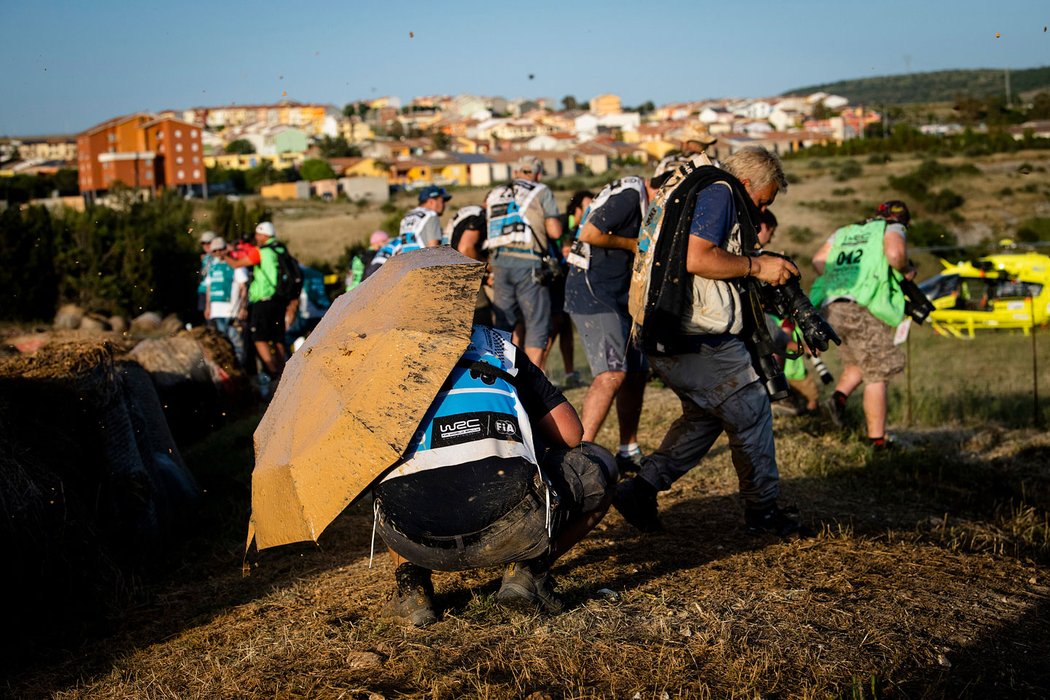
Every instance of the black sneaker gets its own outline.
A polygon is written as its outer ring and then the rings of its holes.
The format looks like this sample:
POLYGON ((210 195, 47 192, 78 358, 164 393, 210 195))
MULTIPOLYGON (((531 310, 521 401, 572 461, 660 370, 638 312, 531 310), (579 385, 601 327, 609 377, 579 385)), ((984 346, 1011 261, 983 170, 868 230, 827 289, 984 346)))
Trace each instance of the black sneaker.
POLYGON ((496 596, 499 603, 506 606, 527 612, 542 612, 553 614, 561 613, 566 606, 554 591, 554 579, 546 568, 536 573, 527 562, 516 562, 509 565, 504 574, 501 587, 496 596))
POLYGON ((617 453, 615 460, 618 470, 621 477, 637 474, 641 467, 643 456, 640 451, 627 456, 617 453))
POLYGON ((810 537, 814 534, 811 530, 802 524, 798 509, 794 507, 781 508, 774 503, 767 506, 753 509, 749 508, 745 510, 745 519, 748 530, 753 534, 770 533, 784 538, 796 535, 800 537, 810 537))
POLYGON ((438 621, 432 604, 433 588, 429 570, 410 563, 405 563, 398 566, 395 572, 395 590, 383 610, 386 616, 402 619, 417 627, 424 627, 438 621))
POLYGON ((612 504, 626 521, 644 533, 653 533, 662 531, 662 525, 658 515, 656 489, 646 483, 641 486, 637 485, 641 478, 636 476, 620 482, 617 486, 612 500, 612 504))
POLYGON ((564 375, 561 388, 564 390, 574 389, 583 386, 583 383, 577 370, 564 375))
POLYGON ((822 402, 823 407, 830 420, 836 427, 841 428, 845 427, 846 419, 846 414, 845 405, 832 396, 822 402))
POLYGON ((899 450, 900 446, 893 437, 887 434, 880 438, 867 438, 868 443, 875 453, 891 453, 899 450))

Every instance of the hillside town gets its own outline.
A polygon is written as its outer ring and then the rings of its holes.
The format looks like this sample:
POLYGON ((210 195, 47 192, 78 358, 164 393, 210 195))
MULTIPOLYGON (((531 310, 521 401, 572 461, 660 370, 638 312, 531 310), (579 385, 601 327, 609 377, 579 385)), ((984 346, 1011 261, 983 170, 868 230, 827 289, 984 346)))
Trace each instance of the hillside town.
POLYGON ((880 122, 880 114, 839 96, 820 92, 801 97, 700 101, 626 108, 618 95, 603 94, 583 103, 568 95, 561 102, 466 95, 417 97, 404 104, 394 96, 339 107, 286 100, 273 104, 213 106, 118 116, 74 134, 0 138, 0 177, 21 174, 53 174, 65 169, 77 169, 78 193, 54 200, 73 207, 105 195, 115 181, 148 192, 169 187, 194 197, 238 193, 225 174, 260 169, 269 173, 295 173, 308 160, 321 159, 331 168, 312 178, 263 177, 258 190, 263 196, 285 199, 316 197, 386 198, 385 192, 428 185, 485 187, 509 177, 510 164, 526 154, 541 158, 552 177, 602 173, 617 165, 652 163, 691 140, 701 143, 713 157, 725 156, 747 145, 758 145, 783 154, 814 144, 837 143, 862 136, 866 127, 880 122))

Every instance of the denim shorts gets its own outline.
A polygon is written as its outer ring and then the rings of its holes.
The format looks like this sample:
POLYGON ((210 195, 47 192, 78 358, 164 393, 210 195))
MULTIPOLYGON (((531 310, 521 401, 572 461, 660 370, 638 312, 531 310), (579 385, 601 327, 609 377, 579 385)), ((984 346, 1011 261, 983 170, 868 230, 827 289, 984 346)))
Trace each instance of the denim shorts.
POLYGON ((496 324, 499 330, 512 331, 518 320, 524 324, 525 330, 523 346, 527 348, 546 348, 550 328, 551 314, 551 300, 549 288, 537 283, 533 276, 534 267, 509 267, 493 265, 493 302, 496 324))
POLYGON ((607 313, 585 314, 569 313, 581 338, 593 376, 606 372, 629 372, 644 371, 648 366, 644 356, 630 339, 631 322, 629 317, 616 313, 607 313))

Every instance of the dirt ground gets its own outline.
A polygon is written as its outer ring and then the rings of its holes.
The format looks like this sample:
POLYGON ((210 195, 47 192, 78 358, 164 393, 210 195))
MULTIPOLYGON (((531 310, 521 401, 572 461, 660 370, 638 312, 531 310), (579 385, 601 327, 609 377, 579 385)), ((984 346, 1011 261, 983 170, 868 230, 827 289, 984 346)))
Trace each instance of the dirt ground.
MULTIPOLYGON (((0 682, 0 696, 66 698, 453 698, 699 698, 1050 697, 1050 433, 1028 427, 1031 360, 1025 338, 917 344, 915 362, 929 383, 917 390, 917 428, 904 427, 898 382, 890 418, 902 449, 888 455, 870 453, 854 432, 835 432, 819 417, 775 419, 784 502, 797 504, 817 536, 796 542, 748 535, 743 525, 734 472, 725 440, 659 501, 666 532, 642 536, 613 512, 553 569, 570 609, 555 617, 507 612, 494 603, 500 569, 434 575, 441 621, 425 630, 407 629, 379 615, 392 583, 392 568, 380 542, 371 557, 372 516, 366 502, 350 508, 313 544, 266 551, 249 578, 241 575, 251 461, 251 437, 258 415, 183 451, 207 492, 197 531, 161 577, 128 580, 127 606, 87 639, 55 630, 50 643, 34 650, 0 682)), ((834 181, 830 162, 788 161, 798 180, 774 207, 781 221, 783 248, 805 255, 867 204, 892 195, 885 176, 912 171, 921 161, 903 156, 883 165, 863 165, 863 175, 844 183, 834 181), (795 241, 785 235, 789 226, 811 229, 813 238, 795 241), (835 200, 846 204, 822 208, 811 203, 835 200), (832 195, 835 188, 853 188, 856 194, 832 195)), ((959 237, 1004 232, 1019 218, 1050 215, 1045 183, 1027 191, 1019 163, 1050 167, 1045 153, 993 157, 977 163, 986 176, 950 185, 968 198, 960 212, 959 237), (1016 195, 997 195, 1010 182, 1016 195)), ((322 210, 279 210, 276 220, 300 259, 329 258, 374 229, 384 214, 313 203, 322 210)), ((648 390, 640 440, 644 450, 653 450, 680 410, 672 392, 653 383, 648 390)), ((615 445, 614 416, 610 416, 598 442, 615 445)), ((579 409, 586 389, 566 393, 579 409)), ((476 203, 481 191, 452 201, 476 203)), ((1050 361, 1042 342, 1039 368, 1050 361)))
MULTIPOLYGON (((1050 436, 1041 431, 972 426, 897 432, 907 449, 890 457, 875 457, 850 434, 827 434, 820 418, 777 418, 776 427, 785 501, 797 503, 819 536, 791 543, 745 533, 725 441, 659 501, 666 532, 640 536, 614 512, 554 569, 570 610, 554 618, 506 612, 493 602, 501 571, 494 569, 434 576, 441 621, 424 630, 406 629, 379 616, 393 573, 380 542, 370 568, 371 513, 367 505, 352 507, 331 526, 318 544, 267 551, 250 577, 241 577, 240 556, 246 514, 244 461, 249 457, 248 420, 219 443, 188 452, 188 461, 214 459, 218 449, 231 471, 208 488, 223 514, 208 521, 211 534, 180 555, 175 578, 149 587, 107 635, 59 653, 10 681, 5 690, 16 697, 96 698, 327 697, 367 698, 520 697, 1046 697, 1050 690, 1050 535, 1047 518, 1050 484, 1050 436)), ((642 445, 651 450, 677 414, 677 401, 668 389, 649 387, 642 445)), ((568 392, 578 406, 585 390, 568 392)))

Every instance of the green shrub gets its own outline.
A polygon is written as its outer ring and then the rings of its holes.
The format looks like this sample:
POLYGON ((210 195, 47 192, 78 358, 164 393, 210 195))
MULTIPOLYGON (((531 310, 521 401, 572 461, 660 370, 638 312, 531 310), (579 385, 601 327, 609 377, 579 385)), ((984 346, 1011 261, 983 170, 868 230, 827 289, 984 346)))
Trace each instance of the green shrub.
POLYGON ((920 247, 950 246, 958 244, 956 236, 940 223, 927 218, 921 218, 913 221, 909 226, 907 232, 909 246, 920 247))
POLYGON ((927 197, 925 201, 926 206, 934 213, 944 213, 957 208, 963 204, 965 200, 962 196, 950 189, 946 188, 927 197))
POLYGON ((1050 218, 1046 217, 1035 217, 1022 221, 1019 225, 1016 234, 1017 239, 1024 242, 1029 242, 1050 241, 1050 218))
POLYGON ((832 189, 832 195, 837 196, 846 196, 851 195, 855 193, 855 189, 848 187, 844 188, 838 188, 832 189))
POLYGON ((813 240, 818 234, 808 227, 789 226, 786 231, 788 237, 792 242, 800 244, 806 244, 813 240))
POLYGON ((878 152, 870 154, 867 160, 867 163, 873 165, 882 164, 890 162, 893 159, 889 153, 884 153, 878 152))
POLYGON ((834 180, 841 182, 856 178, 862 174, 863 169, 860 163, 854 160, 850 159, 840 165, 834 175, 834 180))

